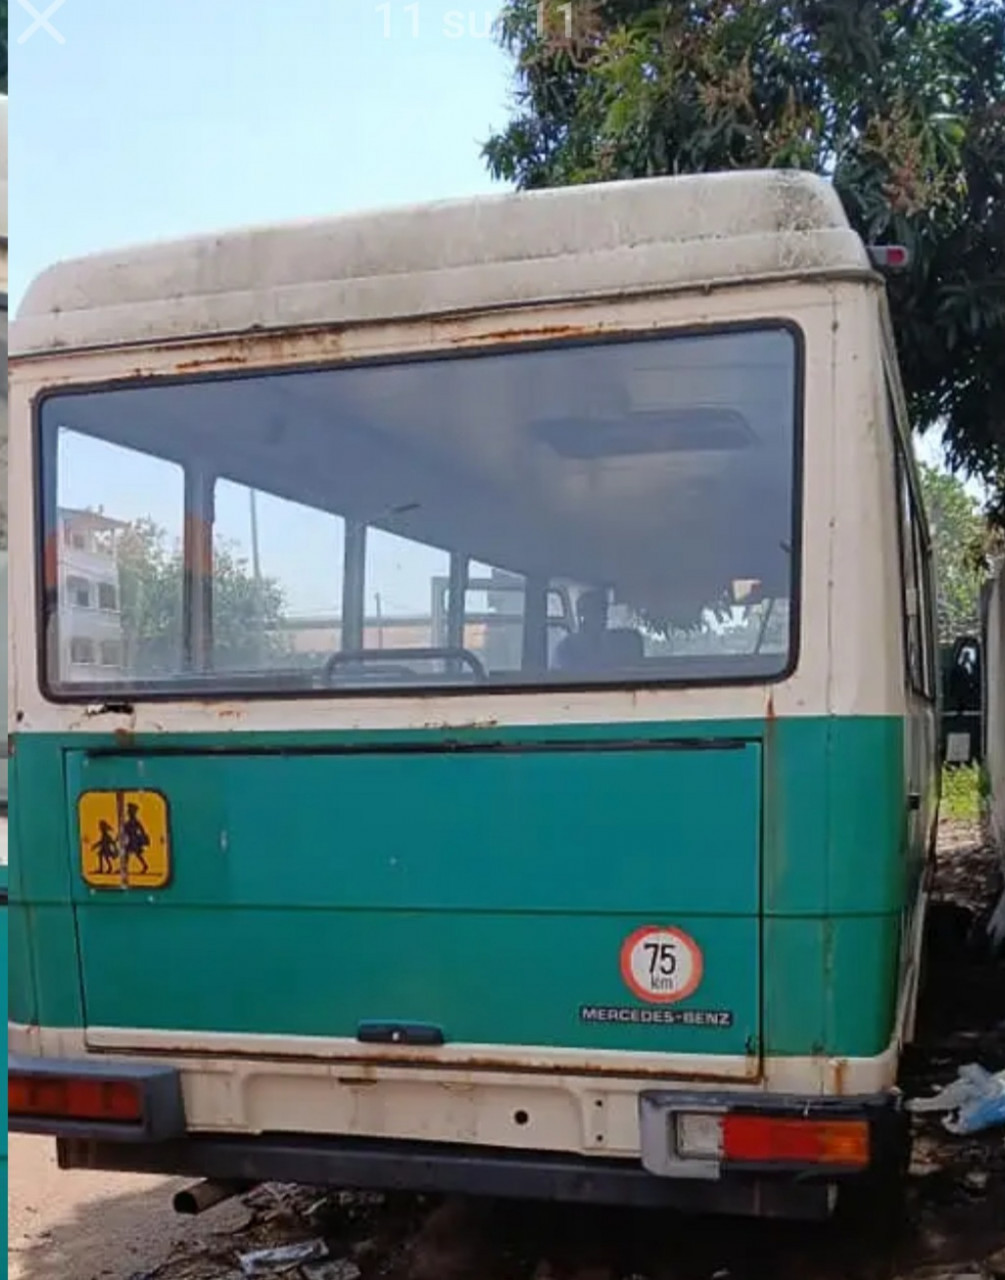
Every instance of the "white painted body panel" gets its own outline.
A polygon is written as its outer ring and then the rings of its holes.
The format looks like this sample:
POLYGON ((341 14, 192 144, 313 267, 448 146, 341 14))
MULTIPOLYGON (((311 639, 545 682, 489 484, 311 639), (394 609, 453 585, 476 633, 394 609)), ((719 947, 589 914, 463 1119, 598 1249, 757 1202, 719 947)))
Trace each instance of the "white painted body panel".
MULTIPOLYGON (((787 1058, 767 1059, 763 1072, 752 1072, 748 1059, 678 1055, 638 1056, 635 1074, 603 1073, 603 1054, 591 1054, 594 1074, 586 1073, 575 1055, 526 1046, 490 1047, 494 1064, 476 1070, 460 1065, 459 1058, 477 1046, 454 1046, 434 1068, 395 1064, 392 1050, 381 1063, 346 1061, 359 1047, 357 1043, 301 1037, 250 1037, 90 1028, 88 1043, 100 1043, 103 1058, 116 1053, 174 1064, 181 1071, 187 1126, 197 1133, 336 1133, 375 1138, 449 1142, 602 1157, 639 1158, 638 1096, 640 1089, 685 1084, 689 1090, 829 1096, 876 1095, 895 1086, 899 1044, 872 1059, 787 1058), (530 1118, 522 1126, 513 1120, 519 1110, 530 1118)), ((8 1025, 8 1052, 27 1057, 81 1058, 90 1051, 81 1031, 8 1025)))
MULTIPOLYGON (((877 613, 871 601, 897 599, 896 520, 883 496, 894 466, 882 394, 880 291, 873 283, 834 281, 810 285, 793 283, 572 306, 369 328, 199 343, 179 349, 114 350, 11 361, 12 465, 21 475, 30 473, 32 403, 41 390, 126 378, 311 366, 323 361, 357 361, 388 355, 484 349, 505 341, 541 341, 555 335, 630 334, 771 318, 791 321, 802 330, 806 344, 803 506, 802 629, 799 664, 791 678, 773 685, 701 689, 471 694, 354 698, 139 704, 129 718, 46 702, 37 685, 35 619, 38 601, 32 556, 13 556, 11 590, 16 626, 14 657, 17 724, 20 732, 77 730, 186 731, 456 727, 460 726, 762 718, 770 705, 775 716, 903 713, 902 646, 897 615, 877 613)), ((11 494, 11 522, 22 545, 31 546, 36 501, 29 486, 15 486, 11 494)))

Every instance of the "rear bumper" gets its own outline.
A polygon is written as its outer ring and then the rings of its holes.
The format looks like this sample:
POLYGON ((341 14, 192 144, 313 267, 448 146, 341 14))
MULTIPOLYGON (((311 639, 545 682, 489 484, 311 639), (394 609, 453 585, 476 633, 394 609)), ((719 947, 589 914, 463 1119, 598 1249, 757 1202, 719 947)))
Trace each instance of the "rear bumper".
POLYGON ((9 1057, 9 1072, 31 1080, 67 1078, 134 1083, 142 1100, 140 1120, 130 1125, 62 1117, 9 1114, 10 1131, 46 1134, 57 1138, 60 1166, 241 1181, 289 1181, 365 1189, 469 1194, 673 1208, 688 1211, 818 1219, 831 1213, 837 1185, 897 1166, 906 1148, 907 1122, 894 1093, 847 1099, 810 1098, 734 1092, 641 1091, 637 1097, 641 1160, 441 1142, 402 1141, 354 1136, 284 1133, 218 1135, 186 1132, 180 1070, 173 1066, 90 1059, 43 1060, 9 1057), (684 1113, 719 1116, 749 1116, 858 1121, 869 1126, 868 1167, 819 1166, 796 1162, 738 1166, 722 1159, 684 1160, 668 1138, 676 1118, 684 1113))
POLYGON ((834 1199, 831 1184, 774 1178, 727 1179, 720 1183, 661 1179, 648 1173, 636 1162, 481 1148, 457 1148, 444 1145, 266 1134, 255 1138, 192 1137, 163 1144, 138 1146, 70 1139, 58 1140, 60 1167, 160 1174, 227 1181, 294 1182, 357 1189, 566 1201, 794 1219, 821 1220, 830 1214, 834 1199))

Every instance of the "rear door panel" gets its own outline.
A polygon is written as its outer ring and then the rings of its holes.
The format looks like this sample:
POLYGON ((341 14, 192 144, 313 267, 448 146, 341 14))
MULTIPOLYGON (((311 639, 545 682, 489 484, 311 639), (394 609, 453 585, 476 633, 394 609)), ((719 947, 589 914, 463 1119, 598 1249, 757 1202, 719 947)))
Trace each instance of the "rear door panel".
MULTIPOLYGON (((419 1023, 439 1028, 448 1044, 715 1054, 748 1054, 759 1034, 761 753, 757 742, 501 746, 475 750, 212 751, 199 754, 70 754, 67 775, 73 812, 83 791, 157 792, 169 810, 170 877, 164 888, 92 888, 74 877, 87 1021, 90 1026, 354 1038, 364 1022, 419 1023), (624 942, 649 924, 682 932, 698 946, 702 977, 691 995, 671 1002, 641 998, 621 971, 624 942)), ((88 858, 98 832, 77 830, 88 858)))

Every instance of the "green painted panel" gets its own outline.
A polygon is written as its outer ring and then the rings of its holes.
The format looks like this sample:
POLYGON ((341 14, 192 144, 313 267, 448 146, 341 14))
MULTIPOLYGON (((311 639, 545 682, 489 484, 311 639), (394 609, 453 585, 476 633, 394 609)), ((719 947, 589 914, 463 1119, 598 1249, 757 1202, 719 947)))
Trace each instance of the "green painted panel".
MULTIPOLYGON (((641 925, 663 914, 756 915, 759 908, 760 751, 751 745, 730 749, 490 751, 484 753, 220 755, 125 758, 68 756, 68 789, 72 806, 82 791, 151 787, 169 798, 173 849, 172 884, 156 897, 161 910, 178 904, 355 909, 633 913, 641 925)), ((79 901, 95 893, 77 877, 73 893, 79 901)), ((112 893, 121 907, 136 906, 136 894, 112 893)))
MULTIPOLYGON (((32 956, 32 941, 41 941, 38 931, 30 929, 29 920, 31 909, 23 903, 12 902, 7 911, 9 931, 8 946, 6 951, 8 967, 7 982, 9 1019, 20 1024, 38 1023, 38 1017, 32 956)), ((56 991, 65 990, 68 985, 65 979, 56 981, 56 991)), ((68 1025, 78 1025, 73 1021, 68 1025)))
POLYGON ((906 900, 911 852, 906 849, 907 821, 904 722, 891 719, 852 720, 833 718, 828 725, 829 752, 828 867, 827 906, 831 914, 899 912, 906 900))
POLYGON ((826 921, 824 988, 827 994, 826 1044, 829 1051, 837 1051, 843 1056, 871 1056, 885 1051, 893 1035, 897 1005, 897 981, 900 940, 900 920, 895 914, 881 917, 835 916, 826 921))
MULTIPOLYGON (((3 903, 0 907, 0 951, 6 962, 8 951, 8 907, 3 903)), ((7 1175, 7 1154, 8 1148, 7 1125, 7 1105, 5 1101, 4 1108, 3 1141, 1 1170, 3 1175, 4 1191, 6 1191, 7 1175)), ((3 870, 4 887, 6 887, 7 875, 7 869, 4 865, 3 870)), ((8 1003, 5 995, 3 1000, 4 1006, 8 1003)), ((5 993, 7 985, 5 981, 3 989, 5 993)))
POLYGON ((699 993, 680 1008, 737 1011, 733 1028, 640 1026, 585 1023, 578 1018, 582 1003, 623 1007, 637 1005, 621 982, 618 959, 622 940, 637 927, 638 917, 615 915, 540 915, 422 912, 251 910, 149 909, 143 916, 97 901, 80 910, 81 944, 86 959, 88 1019, 96 1025, 354 1037, 361 1021, 399 1020, 438 1025, 449 1040, 482 1044, 526 1044, 643 1051, 742 1053, 755 1030, 757 925, 755 919, 674 917, 706 950, 706 972, 699 993))
POLYGON ((897 962, 900 933, 898 918, 884 915, 813 918, 771 918, 764 921, 764 1047, 766 1055, 781 1056, 822 1053, 834 1056, 865 1057, 881 1054, 889 1045, 895 1023, 897 962))
MULTIPOLYGON (((720 926, 706 960, 710 970, 750 942, 729 930, 745 924, 746 860, 721 853, 729 841, 749 849, 725 786, 665 784, 658 774, 659 753, 599 754, 574 787, 568 777, 558 784, 563 803, 550 803, 543 776, 479 775, 477 764, 458 787, 457 762, 488 757, 450 756, 455 771, 420 785, 418 770, 392 788, 355 774, 352 827, 358 846, 370 811, 395 838, 369 841, 365 864, 335 837, 345 830, 345 803, 318 802, 324 840, 306 859, 298 850, 317 823, 300 808, 282 817, 267 799, 237 803, 276 786, 261 756, 244 784, 224 761, 230 753, 296 748, 349 750, 360 745, 395 747, 573 742, 578 743, 739 738, 763 744, 763 1036, 767 1053, 879 1053, 889 1039, 895 995, 890 958, 895 955, 914 853, 906 847, 903 721, 898 718, 817 718, 745 721, 363 733, 159 735, 133 740, 129 768, 165 749, 209 751, 222 766, 211 787, 199 786, 205 761, 175 761, 187 803, 172 813, 181 845, 198 850, 202 866, 186 865, 167 894, 151 894, 147 912, 84 888, 78 877, 68 814, 51 796, 65 793, 68 749, 113 751, 120 745, 109 735, 17 735, 12 800, 23 822, 11 873, 12 901, 32 903, 31 916, 12 913, 11 1009, 34 1009, 30 973, 37 973, 42 1020, 52 1025, 81 1025, 72 901, 79 902, 81 934, 97 927, 110 942, 88 961, 86 981, 108 988, 139 954, 181 956, 149 982, 187 1004, 183 1025, 225 1027, 227 1011, 204 1007, 202 965, 262 949, 262 939, 285 934, 293 951, 315 950, 341 985, 361 985, 365 972, 345 958, 348 938, 364 949, 362 923, 379 916, 393 938, 401 920, 410 947, 430 953, 410 979, 380 988, 417 1018, 448 957, 475 935, 494 948, 479 1000, 492 1001, 504 943, 485 925, 487 904, 540 963, 542 917, 580 958, 578 995, 598 1003, 623 997, 608 932, 671 905, 698 930, 706 914, 720 926), (662 899, 660 848, 677 842, 693 849, 701 836, 700 854, 671 866, 681 883, 662 899), (461 858, 455 845, 446 876, 443 815, 450 810, 468 836, 461 858), (246 846, 254 838, 266 854, 235 869, 232 841, 219 846, 223 830, 246 846), (433 869, 444 883, 443 900, 415 899, 433 869), (600 766, 635 759, 641 772, 614 781, 600 766), (332 941, 317 923, 338 913, 341 933, 332 941), (717 882, 719 871, 741 868, 742 888, 717 882), (270 924, 270 910, 299 926, 270 924), (275 897, 276 875, 283 875, 285 897, 275 897)), ((592 1026, 586 1044, 648 1048, 664 1035, 669 1049, 684 1048, 683 1031, 592 1026)), ((519 969, 515 972, 554 1025, 548 1043, 577 1043, 567 1022, 576 1001, 559 1006, 519 969)), ((469 979, 454 976, 452 991, 471 997, 470 1011, 445 995, 442 1016, 484 1035, 469 979)), ((735 1053, 737 1044, 715 1031, 690 1028, 688 1046, 735 1053)), ((320 998, 316 1014, 305 1004, 283 1014, 299 1027, 330 1016, 320 998)), ((341 1014, 346 1023, 360 1006, 381 1004, 378 985, 360 986, 360 999, 341 1014)), ((270 964, 251 968, 288 976, 288 960, 265 944, 270 964)), ((240 971, 229 982, 235 1010, 244 1008, 240 971)), ((165 1026, 178 1018, 160 1018, 150 996, 143 1016, 165 1026)), ((258 1003, 259 1029, 266 1030, 267 1008, 258 1003)), ((294 789, 317 785, 302 773, 294 789)), ((364 1016, 406 1016, 403 1009, 364 1016)), ((537 1014, 520 1014, 530 1028, 537 1014)))
MULTIPOLYGON (((402 1018, 441 1026, 451 1039, 467 1042, 641 1048, 653 1043, 654 1026, 579 1022, 583 1005, 641 1005, 619 977, 620 945, 642 925, 670 925, 698 934, 709 963, 698 991, 679 1007, 731 1013, 734 1024, 713 1034, 714 1048, 741 1053, 759 1029, 760 749, 752 743, 648 749, 497 749, 469 752, 165 756, 67 758, 70 804, 85 790, 153 788, 171 803, 172 881, 162 892, 93 890, 78 882, 80 940, 88 1021, 113 1026, 151 1015, 151 938, 163 954, 173 936, 210 938, 213 980, 207 985, 185 956, 181 989, 157 975, 156 1025, 192 1030, 196 998, 206 1027, 242 1016, 239 1030, 354 1036, 361 1022, 402 1018), (724 792, 731 804, 710 820, 724 792)), ((663 1026, 658 1042, 681 1049, 709 1040, 709 1028, 663 1026)))
POLYGON ((10 953, 17 966, 12 965, 9 975, 10 1016, 18 1022, 37 1021, 40 1026, 75 1027, 83 1025, 80 972, 75 916, 71 907, 64 905, 35 905, 26 907, 12 902, 10 912, 12 939, 18 945, 10 953), (28 941, 29 956, 25 957, 24 938, 28 941), (35 1017, 21 1015, 34 1012, 35 1017), (28 967, 21 968, 26 958, 28 967))

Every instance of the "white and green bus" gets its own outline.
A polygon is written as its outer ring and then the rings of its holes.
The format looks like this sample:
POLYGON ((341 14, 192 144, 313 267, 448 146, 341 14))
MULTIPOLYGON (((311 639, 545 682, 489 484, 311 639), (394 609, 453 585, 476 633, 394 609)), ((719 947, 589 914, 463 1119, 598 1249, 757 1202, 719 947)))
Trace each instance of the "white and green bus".
POLYGON ((33 282, 13 327, 11 373, 12 812, 10 1070, 11 1127, 57 1137, 62 1165, 170 1172, 223 1180, 273 1179, 617 1200, 751 1212, 828 1213, 839 1189, 898 1162, 905 1138, 896 1085, 901 1050, 911 1036, 938 795, 936 674, 930 550, 881 271, 826 182, 806 174, 745 172, 514 194, 197 238, 57 264, 33 282))

